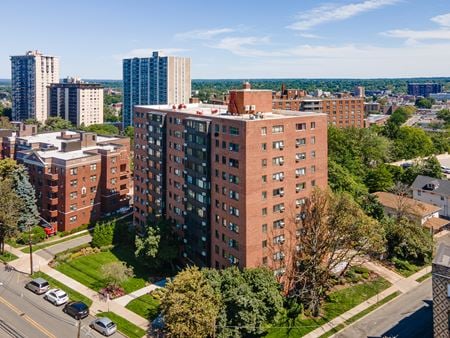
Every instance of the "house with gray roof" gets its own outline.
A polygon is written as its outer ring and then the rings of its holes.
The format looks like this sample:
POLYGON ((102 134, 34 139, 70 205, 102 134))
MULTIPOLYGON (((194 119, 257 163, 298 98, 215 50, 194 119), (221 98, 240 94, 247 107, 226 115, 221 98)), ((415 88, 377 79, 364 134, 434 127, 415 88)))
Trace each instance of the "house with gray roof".
POLYGON ((413 192, 413 199, 426 203, 434 205, 441 208, 439 212, 439 216, 446 218, 450 218, 450 210, 449 206, 450 192, 450 181, 446 180, 438 179, 426 176, 419 175, 412 184, 411 188, 413 192))

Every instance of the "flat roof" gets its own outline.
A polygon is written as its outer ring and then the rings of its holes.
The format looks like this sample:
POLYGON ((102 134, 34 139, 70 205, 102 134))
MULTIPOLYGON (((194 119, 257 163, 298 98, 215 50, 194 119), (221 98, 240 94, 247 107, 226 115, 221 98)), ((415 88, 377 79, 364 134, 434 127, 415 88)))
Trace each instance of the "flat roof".
POLYGON ((44 151, 36 151, 39 157, 44 159, 53 158, 64 160, 72 160, 86 157, 93 156, 93 154, 88 152, 99 149, 110 151, 115 151, 116 147, 112 145, 98 145, 96 146, 83 148, 79 150, 64 152, 58 150, 44 151))
POLYGON ((293 118, 303 116, 327 116, 327 114, 309 111, 292 111, 288 110, 274 109, 270 112, 262 112, 262 118, 252 118, 256 114, 237 114, 233 115, 228 112, 228 106, 224 105, 215 105, 209 104, 195 103, 193 104, 185 104, 186 108, 177 109, 179 108, 172 109, 172 105, 137 105, 133 107, 166 112, 173 112, 189 114, 199 118, 204 117, 210 117, 234 120, 257 121, 264 119, 276 119, 293 118))

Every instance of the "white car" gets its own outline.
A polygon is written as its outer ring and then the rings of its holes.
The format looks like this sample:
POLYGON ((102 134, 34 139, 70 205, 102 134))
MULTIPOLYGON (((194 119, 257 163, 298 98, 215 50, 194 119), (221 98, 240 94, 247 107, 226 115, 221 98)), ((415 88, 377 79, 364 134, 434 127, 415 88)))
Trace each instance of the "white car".
POLYGON ((48 291, 44 294, 44 299, 48 300, 49 302, 57 306, 67 303, 69 299, 68 295, 62 290, 58 289, 52 289, 48 291))

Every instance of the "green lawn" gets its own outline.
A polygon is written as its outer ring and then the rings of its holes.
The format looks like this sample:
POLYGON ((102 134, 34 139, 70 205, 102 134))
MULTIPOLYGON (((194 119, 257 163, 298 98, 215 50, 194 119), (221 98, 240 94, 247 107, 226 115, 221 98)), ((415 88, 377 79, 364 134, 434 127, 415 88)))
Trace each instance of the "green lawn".
POLYGON ((115 247, 112 251, 102 252, 86 256, 79 257, 74 259, 69 262, 59 263, 56 269, 61 272, 83 284, 96 291, 98 291, 105 286, 105 282, 102 277, 100 271, 102 266, 111 262, 123 261, 133 267, 135 276, 125 281, 122 285, 126 293, 129 293, 139 289, 145 286, 147 281, 151 274, 151 271, 136 260, 134 254, 130 249, 121 247, 115 247))
POLYGON ((3 255, 0 255, 0 261, 7 262, 13 261, 14 260, 18 258, 18 257, 10 252, 6 251, 5 251, 3 255))
POLYGON ((126 308, 147 319, 152 320, 156 318, 159 312, 160 302, 149 294, 144 295, 139 297, 133 300, 125 306, 126 308))
MULTIPOLYGON (((43 249, 47 247, 55 245, 61 243, 80 237, 87 235, 89 233, 81 233, 70 237, 66 237, 62 239, 58 240, 49 241, 43 242, 33 245, 33 252, 43 249)), ((27 246, 20 250, 25 253, 29 253, 29 246, 27 246)))
POLYGON ((58 288, 64 290, 68 295, 71 300, 76 301, 81 301, 90 306, 92 305, 92 300, 89 298, 68 287, 50 276, 42 272, 37 272, 33 274, 33 278, 35 278, 40 277, 45 279, 50 283, 51 287, 58 288))
POLYGON ((98 312, 97 317, 107 317, 116 323, 118 330, 122 333, 127 337, 132 338, 141 338, 147 333, 143 329, 135 325, 124 318, 119 316, 116 314, 112 312, 102 312, 104 313, 99 313, 98 312))
POLYGON ((416 279, 416 281, 420 283, 426 280, 432 276, 432 273, 430 272, 416 279))
POLYGON ((379 277, 371 281, 355 285, 330 293, 329 297, 324 303, 322 307, 323 313, 321 317, 315 318, 310 318, 303 316, 290 325, 286 322, 273 325, 279 327, 270 328, 267 337, 273 338, 290 337, 300 337, 310 332, 336 317, 354 307, 364 301, 374 296, 391 285, 388 281, 380 277, 379 277))

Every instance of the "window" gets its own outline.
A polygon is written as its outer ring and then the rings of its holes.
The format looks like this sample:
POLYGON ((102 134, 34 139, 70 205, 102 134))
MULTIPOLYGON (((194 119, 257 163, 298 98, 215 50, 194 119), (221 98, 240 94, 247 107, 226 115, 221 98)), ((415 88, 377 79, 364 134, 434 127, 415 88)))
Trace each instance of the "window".
POLYGON ((71 217, 70 218, 70 223, 72 223, 76 222, 77 218, 77 216, 73 216, 71 217))
POLYGON ((71 168, 70 170, 70 174, 73 175, 77 175, 78 168, 71 168))
POLYGON ((284 219, 280 219, 273 222, 273 228, 276 229, 280 229, 284 228, 285 224, 284 219))
POLYGON ((263 240, 262 243, 262 248, 267 248, 267 240, 263 240))
POLYGON ((274 134, 279 133, 283 133, 284 131, 284 126, 282 125, 275 125, 277 126, 273 126, 272 129, 272 133, 274 134))
POLYGON ((285 238, 284 235, 281 235, 273 237, 273 243, 276 244, 283 244, 285 242, 285 238))
POLYGON ((296 125, 296 129, 297 131, 301 131, 306 130, 306 123, 297 123, 296 125))
POLYGON ((311 151, 311 158, 315 158, 316 157, 316 153, 313 149, 313 151, 311 151))
POLYGON ((306 143, 306 138, 300 138, 296 139, 296 147, 304 146, 306 143))
POLYGON ((231 207, 230 205, 229 210, 230 215, 233 215, 239 217, 239 209, 232 206, 231 207))
POLYGON ((276 149, 283 150, 284 148, 284 141, 274 141, 272 147, 274 148, 272 149, 276 149))
POLYGON ((71 187, 76 187, 77 185, 77 179, 73 180, 71 180, 70 183, 71 187))
POLYGON ((297 168, 296 170, 296 174, 297 178, 299 176, 304 176, 306 173, 306 168, 297 168))
POLYGON ((262 143, 261 145, 261 149, 264 151, 268 150, 267 149, 267 144, 266 143, 262 143))
POLYGON ((267 175, 263 175, 262 178, 262 183, 266 183, 267 181, 267 175))
POLYGON ((314 180, 311 181, 311 185, 312 187, 316 186, 316 181, 314 180))
POLYGON ((267 214, 267 208, 263 208, 262 211, 262 216, 266 216, 267 214))
POLYGON ((230 126, 229 129, 230 135, 236 136, 239 135, 239 128, 230 126))
POLYGON ((306 153, 304 152, 302 153, 297 153, 295 159, 296 157, 296 162, 298 162, 302 160, 305 160, 306 158, 306 153))
POLYGON ((267 233, 267 224, 262 224, 262 231, 263 233, 267 233))
POLYGON ((112 185, 115 185, 116 183, 116 178, 112 178, 110 181, 112 185))
POLYGON ((273 192, 273 196, 276 197, 276 196, 283 197, 284 195, 284 188, 276 188, 278 189, 274 189, 273 192))
POLYGON ((284 179, 284 172, 277 172, 279 173, 275 173, 272 175, 272 179, 275 181, 283 181, 284 179))
POLYGON ((296 192, 299 192, 305 189, 306 187, 306 183, 304 182, 300 182, 302 183, 297 183, 296 186, 296 192))
POLYGON ((70 195, 70 199, 76 199, 77 197, 77 192, 71 192, 70 195))
POLYGON ((96 175, 92 175, 91 177, 90 175, 90 181, 92 182, 96 182, 96 178, 97 180, 96 175))
POLYGON ((316 127, 316 122, 311 122, 310 127, 311 129, 315 129, 316 127))
POLYGON ((229 196, 230 198, 238 201, 239 199, 239 193, 235 191, 231 190, 229 192, 229 196))
POLYGON ((284 204, 285 203, 278 203, 280 204, 275 204, 273 207, 273 212, 276 213, 281 212, 279 213, 284 212, 285 209, 284 204))
POLYGON ((239 152, 239 144, 233 143, 230 142, 229 145, 229 150, 235 152, 239 152))
POLYGON ((239 184, 239 177, 235 175, 231 174, 229 174, 229 181, 230 183, 239 184))
POLYGON ((239 160, 230 158, 229 161, 229 166, 235 168, 239 168, 239 160))
POLYGON ((305 204, 306 202, 305 198, 299 198, 301 199, 297 199, 296 202, 296 206, 299 207, 305 204))
POLYGON ((97 168, 97 164, 91 164, 90 166, 90 170, 93 171, 95 171, 97 168))
POLYGON ((267 191, 262 191, 262 200, 266 200, 267 198, 267 191))
POLYGON ((262 263, 263 265, 267 265, 268 263, 268 258, 267 257, 263 257, 262 259, 262 263))
POLYGON ((313 165, 311 167, 311 173, 315 173, 316 169, 316 167, 317 166, 313 165))
POLYGON ((274 157, 272 160, 273 165, 278 165, 280 166, 284 164, 284 157, 282 156, 278 156, 280 157, 274 157))
POLYGON ((267 128, 266 127, 262 127, 261 130, 261 135, 267 135, 267 128))
POLYGON ((262 167, 267 167, 267 159, 262 159, 261 164, 262 162, 262 167))
POLYGON ((70 210, 73 211, 77 210, 77 204, 71 204, 70 206, 70 210))
POLYGON ((315 140, 315 136, 312 136, 310 142, 312 143, 310 144, 315 144, 316 138, 315 140))
POLYGON ((282 251, 278 251, 280 252, 276 252, 273 256, 273 260, 275 261, 278 261, 283 260, 285 256, 283 252, 282 251))

